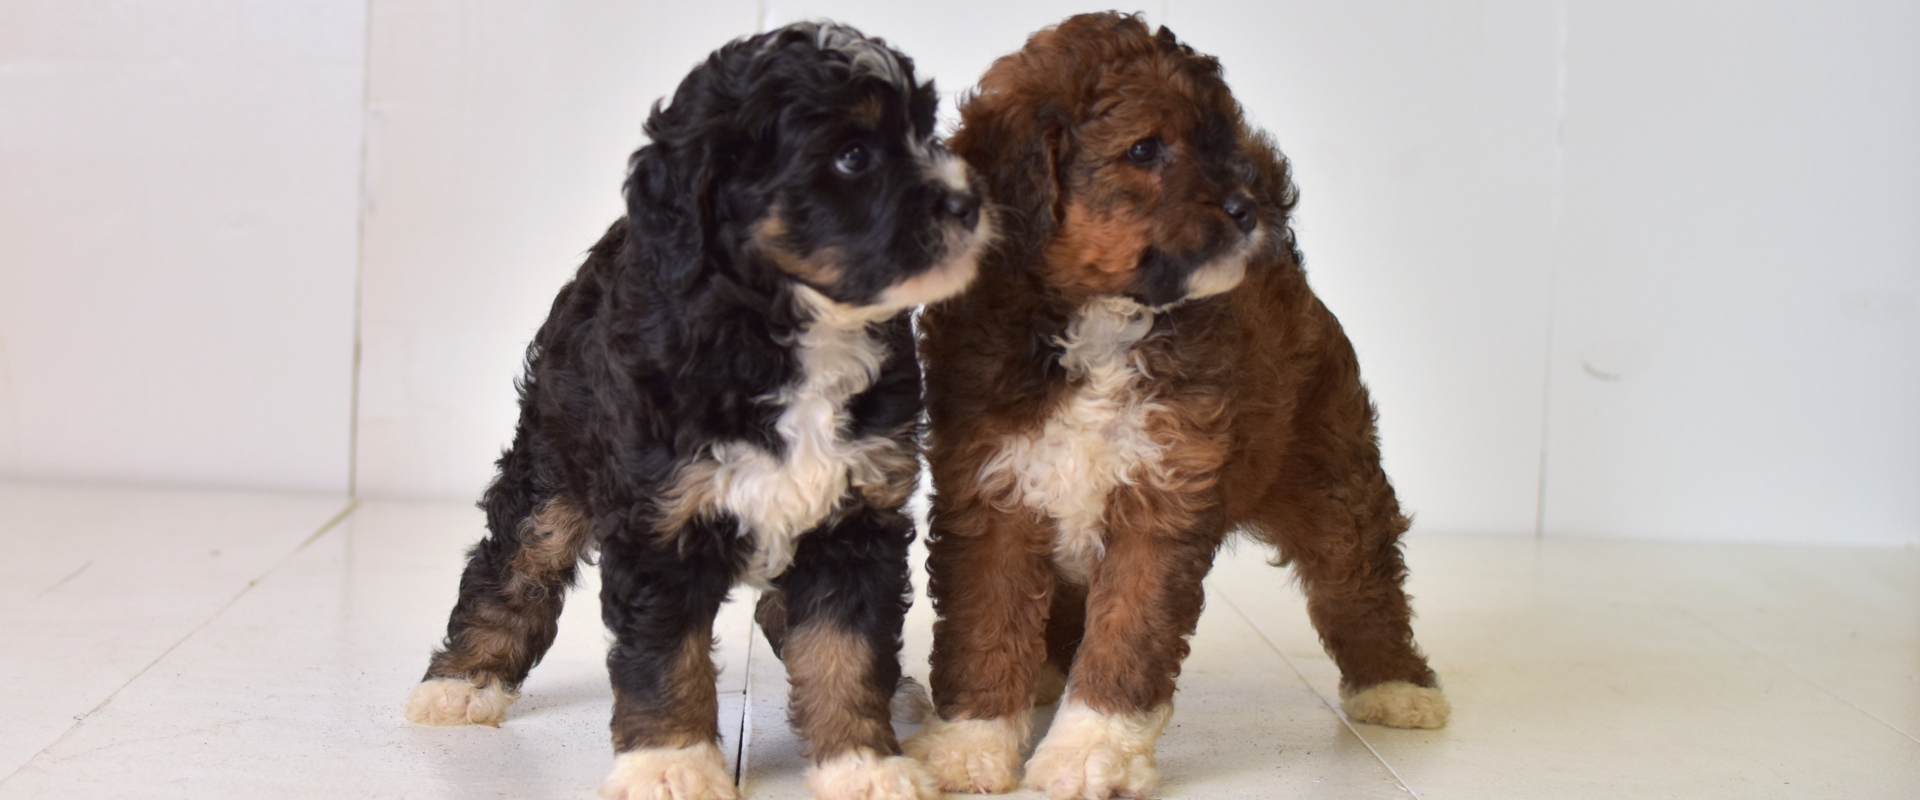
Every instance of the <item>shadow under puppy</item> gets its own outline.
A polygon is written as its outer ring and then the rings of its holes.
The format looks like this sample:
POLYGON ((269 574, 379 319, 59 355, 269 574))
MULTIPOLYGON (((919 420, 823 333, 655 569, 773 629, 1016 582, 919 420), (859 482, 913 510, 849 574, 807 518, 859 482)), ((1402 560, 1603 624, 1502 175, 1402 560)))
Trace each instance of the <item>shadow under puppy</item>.
POLYGON ((930 83, 915 83, 911 59, 847 27, 805 22, 727 44, 686 77, 666 107, 655 105, 625 186, 628 211, 592 249, 529 346, 516 435, 481 503, 490 533, 471 550, 445 638, 407 704, 408 719, 426 724, 498 724, 530 670, 552 643, 562 603, 580 561, 599 551, 603 617, 614 639, 607 659, 615 696, 611 729, 618 758, 600 793, 612 798, 734 798, 736 791, 719 749, 712 621, 733 585, 745 581, 764 591, 757 617, 790 670, 791 716, 812 758, 807 783, 822 798, 937 797, 923 766, 899 756, 888 707, 900 678, 901 627, 909 596, 907 552, 914 530, 902 508, 917 483, 921 383, 906 309, 966 287, 992 227, 965 166, 932 136, 937 98, 930 83))
POLYGON ((1215 62, 1130 15, 1080 15, 1032 36, 1023 50, 997 60, 964 106, 951 146, 977 169, 1002 211, 1006 236, 983 257, 980 279, 969 293, 930 307, 921 318, 934 492, 929 543, 930 592, 937 611, 931 678, 939 718, 906 745, 950 791, 1003 792, 1013 788, 1035 696, 1048 703, 1065 675, 1065 702, 1026 766, 1026 784, 1055 798, 1144 797, 1158 781, 1153 755, 1204 599, 1202 581, 1225 537, 1236 529, 1274 547, 1304 585, 1313 624, 1341 671, 1345 710, 1352 719, 1403 727, 1439 727, 1450 710, 1413 638, 1399 537, 1409 527, 1381 465, 1373 410, 1343 330, 1308 287, 1288 221, 1296 197, 1285 159, 1245 121, 1215 62))

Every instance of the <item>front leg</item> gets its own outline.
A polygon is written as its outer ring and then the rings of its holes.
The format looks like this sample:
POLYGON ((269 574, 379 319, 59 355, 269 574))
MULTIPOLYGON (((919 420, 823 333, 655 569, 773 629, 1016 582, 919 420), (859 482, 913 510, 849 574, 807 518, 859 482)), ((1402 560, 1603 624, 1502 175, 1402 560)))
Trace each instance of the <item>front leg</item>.
POLYGON ((815 797, 824 800, 935 800, 941 796, 922 764, 903 756, 891 725, 891 701, 902 676, 899 659, 903 621, 911 596, 907 551, 912 538, 911 520, 895 512, 864 508, 835 524, 802 536, 791 567, 774 582, 782 602, 763 605, 758 616, 771 638, 777 628, 785 631, 780 653, 790 676, 789 716, 812 762, 806 780, 815 797))
MULTIPOLYGON (((711 656, 714 618, 732 583, 729 560, 717 545, 709 552, 693 545, 690 553, 652 539, 652 532, 630 532, 611 537, 602 547, 602 615, 615 640, 607 659, 615 697, 611 729, 617 755, 614 768, 599 790, 610 800, 735 800, 738 794, 719 748, 716 672, 711 656)), ((709 538, 717 542, 727 538, 717 534, 709 538)))
POLYGON ((930 593, 939 617, 934 626, 931 684, 938 716, 906 743, 907 753, 926 762, 945 791, 1004 793, 1017 787, 1020 757, 1028 737, 1036 671, 1046 656, 1044 630, 1055 573, 1050 561, 1053 525, 1031 510, 1001 510, 985 500, 956 505, 936 495, 929 549, 930 593))
POLYGON ((1216 524, 1185 532, 1119 530, 1108 535, 1106 552, 1090 571, 1084 632, 1068 680, 1066 699, 1026 767, 1026 785, 1056 800, 1107 800, 1114 797, 1145 798, 1159 781, 1153 750, 1171 714, 1175 681, 1204 601, 1203 580, 1220 539, 1216 524))

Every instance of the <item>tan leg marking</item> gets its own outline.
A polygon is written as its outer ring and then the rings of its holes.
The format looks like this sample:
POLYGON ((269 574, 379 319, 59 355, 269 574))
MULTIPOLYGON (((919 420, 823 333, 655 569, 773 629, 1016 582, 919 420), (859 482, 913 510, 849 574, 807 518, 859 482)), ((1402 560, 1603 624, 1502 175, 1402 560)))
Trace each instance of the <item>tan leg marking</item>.
POLYGON ((663 708, 635 708, 616 690, 612 729, 616 750, 623 752, 645 748, 683 748, 718 740, 718 704, 715 686, 717 672, 711 658, 712 630, 710 621, 685 637, 671 670, 663 708))
POLYGON ((415 687, 407 705, 407 719, 424 724, 499 724, 507 707, 517 696, 518 683, 550 643, 572 569, 593 547, 590 522, 562 498, 550 499, 520 524, 518 548, 509 565, 504 592, 484 594, 463 611, 455 609, 463 626, 431 660, 428 673, 434 677, 415 687))
POLYGON ((586 557, 593 547, 591 521, 561 497, 546 502, 521 525, 520 548, 511 562, 512 580, 509 589, 515 596, 530 599, 543 598, 551 589, 552 576, 573 566, 586 557))
POLYGON ((874 687, 872 673, 873 652, 865 639, 825 624, 808 624, 791 631, 783 653, 792 686, 789 698, 790 721, 802 736, 804 753, 820 764, 861 748, 891 755, 899 750, 890 722, 890 703, 895 687, 874 687))

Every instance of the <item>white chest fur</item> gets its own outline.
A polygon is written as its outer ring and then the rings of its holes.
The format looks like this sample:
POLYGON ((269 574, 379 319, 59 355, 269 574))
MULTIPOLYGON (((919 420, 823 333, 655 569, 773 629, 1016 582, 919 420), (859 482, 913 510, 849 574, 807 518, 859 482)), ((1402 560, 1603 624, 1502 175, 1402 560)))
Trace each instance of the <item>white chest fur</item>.
POLYGON ((799 536, 829 518, 852 487, 884 481, 888 454, 899 446, 887 438, 852 439, 847 436, 847 402, 873 384, 888 353, 867 325, 878 319, 848 310, 810 292, 802 293, 816 315, 799 336, 795 348, 802 378, 769 400, 783 407, 774 427, 786 447, 781 457, 748 442, 724 442, 711 447, 709 455, 686 466, 665 503, 669 522, 722 511, 736 518, 755 545, 744 579, 762 587, 789 567, 799 536))
POLYGON ((1100 298, 1088 304, 1072 319, 1062 341, 1061 364, 1079 385, 1038 431, 1009 437, 995 456, 981 467, 981 483, 1008 492, 1018 503, 1049 515, 1056 522, 1055 561, 1069 577, 1081 580, 1104 551, 1106 505, 1114 487, 1135 483, 1159 464, 1165 445, 1154 440, 1147 426, 1151 416, 1162 409, 1144 396, 1138 383, 1144 368, 1132 347, 1152 329, 1152 315, 1138 304, 1123 298, 1100 298))

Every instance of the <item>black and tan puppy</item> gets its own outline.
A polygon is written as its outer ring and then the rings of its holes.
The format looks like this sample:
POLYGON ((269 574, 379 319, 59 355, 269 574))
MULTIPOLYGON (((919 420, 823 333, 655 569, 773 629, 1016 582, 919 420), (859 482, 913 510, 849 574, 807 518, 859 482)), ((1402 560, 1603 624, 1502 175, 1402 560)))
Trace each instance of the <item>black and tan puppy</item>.
POLYGON ((1289 224, 1295 196, 1285 159, 1244 119, 1215 62, 1130 15, 1084 14, 1033 35, 1023 50, 996 61, 964 106, 951 146, 974 166, 1006 213, 1008 236, 982 259, 980 280, 968 294, 930 307, 922 319, 933 484, 929 572, 937 612, 931 683, 940 717, 908 746, 950 791, 1000 791, 1014 788, 1038 675, 1065 675, 1065 701, 1025 768, 1026 783, 1058 800, 1145 796, 1156 783, 1154 745, 1169 718, 1177 673, 1204 602, 1202 581, 1225 537, 1238 529, 1271 546, 1299 577, 1313 622, 1341 671, 1347 713, 1356 720, 1406 727, 1439 727, 1450 710, 1412 636, 1399 537, 1408 526, 1381 465, 1373 413, 1351 345, 1306 282, 1289 224))
POLYGON ((905 56, 849 28, 808 22, 730 43, 690 73, 664 108, 656 105, 625 184, 628 215, 613 225, 557 299, 528 351, 518 430, 482 503, 490 533, 472 549, 446 636, 406 707, 409 720, 431 724, 498 724, 529 671, 554 640, 557 617, 580 560, 598 550, 615 701, 611 728, 618 758, 601 794, 622 800, 732 798, 737 794, 718 748, 712 621, 732 586, 745 581, 765 592, 757 616, 790 670, 791 716, 813 760, 808 783, 819 798, 925 798, 936 794, 920 764, 900 756, 887 709, 896 686, 912 527, 902 508, 916 483, 921 384, 906 308, 948 296, 967 285, 992 228, 966 170, 933 136, 936 95, 905 56))

